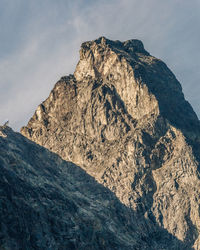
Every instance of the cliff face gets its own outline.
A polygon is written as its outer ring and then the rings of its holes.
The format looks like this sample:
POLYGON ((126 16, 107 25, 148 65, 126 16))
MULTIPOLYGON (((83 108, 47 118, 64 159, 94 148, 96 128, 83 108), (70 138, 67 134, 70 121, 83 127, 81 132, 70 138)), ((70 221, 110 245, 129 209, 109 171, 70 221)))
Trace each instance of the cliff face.
POLYGON ((136 214, 138 219, 145 218, 151 223, 156 224, 163 228, 183 242, 186 249, 192 246, 196 249, 200 248, 200 191, 199 168, 200 128, 199 121, 191 106, 184 98, 180 84, 172 73, 163 62, 150 55, 144 48, 142 42, 137 40, 130 40, 125 42, 111 41, 103 37, 94 41, 83 43, 80 52, 80 60, 73 75, 61 78, 56 84, 48 97, 38 108, 26 127, 21 128, 21 133, 28 138, 58 154, 65 160, 69 160, 80 166, 100 183, 114 192, 121 202, 132 209, 136 214))
POLYGON ((14 133, 11 129, 0 127, 0 168, 1 172, 0 183, 0 249, 10 250, 29 249, 44 249, 55 250, 78 249, 82 250, 89 249, 128 249, 184 249, 184 245, 181 242, 157 225, 152 224, 144 217, 138 220, 136 214, 130 209, 121 204, 112 192, 98 183, 82 169, 72 163, 64 161, 60 157, 44 148, 30 141, 18 133, 14 133))

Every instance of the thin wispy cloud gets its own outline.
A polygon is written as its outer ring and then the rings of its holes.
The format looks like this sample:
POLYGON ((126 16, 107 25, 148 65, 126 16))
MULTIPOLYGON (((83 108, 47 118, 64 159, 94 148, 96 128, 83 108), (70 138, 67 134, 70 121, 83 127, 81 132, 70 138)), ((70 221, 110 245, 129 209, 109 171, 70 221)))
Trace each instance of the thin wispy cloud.
POLYGON ((0 0, 0 76, 0 123, 8 118, 12 127, 17 130, 26 123, 32 115, 38 104, 46 98, 55 83, 61 76, 73 73, 79 57, 78 53, 81 42, 93 39, 103 35, 111 39, 124 40, 135 38, 142 40, 147 50, 152 54, 164 60, 173 71, 182 84, 186 98, 190 101, 198 115, 200 115, 200 104, 199 100, 200 88, 198 84, 200 78, 199 63, 199 43, 200 35, 198 31, 200 20, 200 5, 198 0, 187 1, 173 0, 166 1, 156 0, 138 0, 84 1, 48 0, 41 1, 37 0, 33 1, 19 0, 12 1, 0 0))

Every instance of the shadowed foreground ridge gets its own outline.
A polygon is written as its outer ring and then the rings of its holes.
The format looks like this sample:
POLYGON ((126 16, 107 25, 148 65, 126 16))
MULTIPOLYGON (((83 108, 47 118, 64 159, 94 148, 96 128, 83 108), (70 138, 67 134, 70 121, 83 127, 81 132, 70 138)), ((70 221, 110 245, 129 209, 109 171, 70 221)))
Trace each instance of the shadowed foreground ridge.
POLYGON ((184 246, 181 242, 164 230, 153 224, 151 225, 144 217, 137 221, 133 211, 121 204, 112 192, 98 183, 83 170, 72 163, 64 161, 57 155, 38 145, 30 141, 21 135, 13 132, 10 128, 4 128, 0 127, 0 167, 1 171, 0 186, 0 249, 6 249, 10 250, 21 249, 105 249, 174 249, 184 246))
POLYGON ((102 37, 96 40, 83 43, 80 52, 80 59, 73 75, 62 77, 55 85, 49 96, 38 108, 26 127, 21 128, 21 133, 28 138, 58 154, 64 159, 74 162, 115 194, 121 202, 132 209, 138 221, 145 219, 150 223, 157 225, 161 228, 165 229, 184 244, 185 249, 193 248, 200 249, 200 182, 199 178, 200 144, 200 123, 190 104, 185 100, 180 83, 164 62, 148 54, 140 40, 129 40, 124 42, 114 41, 102 37))

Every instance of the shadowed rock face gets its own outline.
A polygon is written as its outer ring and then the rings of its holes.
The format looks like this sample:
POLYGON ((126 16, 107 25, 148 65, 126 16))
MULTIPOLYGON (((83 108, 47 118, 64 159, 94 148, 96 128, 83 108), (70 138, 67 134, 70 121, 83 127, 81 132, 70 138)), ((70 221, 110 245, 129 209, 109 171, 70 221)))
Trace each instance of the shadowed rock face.
POLYGON ((165 229, 183 242, 186 247, 200 248, 200 239, 199 235, 200 225, 199 203, 200 197, 199 163, 200 159, 200 128, 199 121, 191 106, 184 98, 180 84, 172 73, 162 61, 152 56, 145 50, 141 41, 131 40, 125 42, 111 41, 103 37, 93 41, 83 43, 80 52, 80 60, 73 75, 61 78, 56 84, 48 97, 38 108, 26 127, 21 128, 22 134, 41 145, 58 154, 65 160, 70 160, 84 169, 100 183, 114 192, 121 202, 132 209, 135 213, 138 219, 144 217, 165 229))
POLYGON ((143 217, 139 220, 133 211, 121 204, 112 192, 98 183, 82 169, 72 163, 64 161, 60 157, 44 148, 30 141, 21 135, 13 132, 10 128, 4 128, 0 127, 0 169, 1 173, 0 180, 0 249, 12 250, 25 249, 50 249, 54 250, 77 249, 128 249, 184 249, 185 246, 178 240, 160 227, 143 217))

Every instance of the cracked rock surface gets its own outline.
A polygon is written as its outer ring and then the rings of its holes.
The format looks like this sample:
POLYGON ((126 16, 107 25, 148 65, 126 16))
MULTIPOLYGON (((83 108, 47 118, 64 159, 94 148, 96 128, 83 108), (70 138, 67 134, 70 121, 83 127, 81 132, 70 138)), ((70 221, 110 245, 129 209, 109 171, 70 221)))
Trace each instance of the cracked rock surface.
POLYGON ((102 37, 96 40, 83 43, 80 52, 80 60, 73 75, 62 77, 55 85, 49 96, 43 103, 39 105, 35 113, 26 126, 20 130, 23 135, 59 155, 65 160, 71 161, 81 167, 101 184, 112 191, 122 203, 131 209, 139 221, 145 218, 150 225, 154 224, 165 230, 181 241, 185 245, 180 249, 200 249, 200 182, 199 178, 200 146, 200 123, 195 113, 190 105, 184 98, 180 84, 174 75, 162 61, 150 55, 145 49, 141 41, 137 40, 131 40, 124 42, 112 41, 102 37))
POLYGON ((148 220, 144 217, 138 220, 136 215, 133 211, 122 204, 110 190, 99 184, 81 168, 72 163, 62 160, 59 156, 40 146, 30 141, 18 133, 13 132, 10 128, 4 128, 0 127, 0 169, 1 173, 0 180, 0 249, 4 250, 39 249, 59 250, 78 249, 105 249, 114 250, 123 249, 127 250, 132 249, 183 249, 184 245, 172 235, 158 226, 153 224, 150 225, 148 220))

